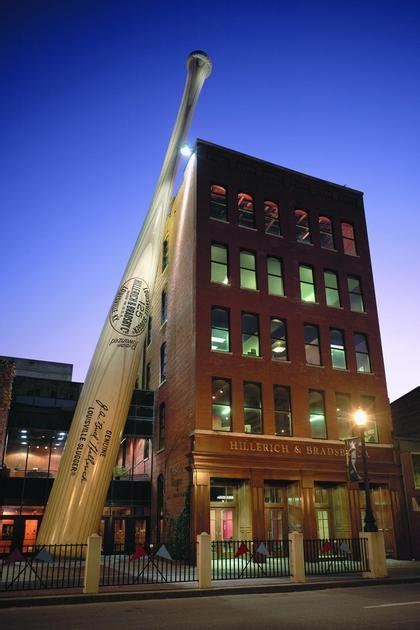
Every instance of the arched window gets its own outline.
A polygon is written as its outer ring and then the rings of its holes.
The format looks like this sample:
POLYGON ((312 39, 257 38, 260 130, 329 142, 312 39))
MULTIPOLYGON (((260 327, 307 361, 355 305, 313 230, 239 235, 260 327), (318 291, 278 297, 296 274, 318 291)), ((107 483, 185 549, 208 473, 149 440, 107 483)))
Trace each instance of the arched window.
POLYGON ((281 236, 281 229, 279 215, 279 208, 278 204, 272 201, 266 200, 264 203, 265 227, 265 232, 272 235, 277 236, 281 236))
POLYGON ((226 188, 216 184, 210 186, 210 218, 216 219, 224 221, 228 221, 227 202, 227 193, 226 188))
POLYGON ((161 383, 166 380, 167 374, 167 361, 166 342, 165 342, 161 345, 160 352, 160 381, 161 383))
POLYGON ((344 253, 350 255, 357 256, 356 240, 355 239, 354 226, 351 224, 346 222, 342 222, 341 225, 342 236, 344 253))
POLYGON ((332 225, 332 222, 330 218, 326 216, 319 216, 320 243, 322 248, 333 250, 335 249, 332 225))
POLYGON ((254 201, 252 196, 248 194, 240 192, 238 195, 238 224, 243 227, 255 228, 254 201))
POLYGON ((297 242, 309 244, 311 243, 311 236, 310 231, 309 216, 307 212, 303 210, 299 209, 295 209, 294 213, 295 217, 296 227, 296 238, 297 242))

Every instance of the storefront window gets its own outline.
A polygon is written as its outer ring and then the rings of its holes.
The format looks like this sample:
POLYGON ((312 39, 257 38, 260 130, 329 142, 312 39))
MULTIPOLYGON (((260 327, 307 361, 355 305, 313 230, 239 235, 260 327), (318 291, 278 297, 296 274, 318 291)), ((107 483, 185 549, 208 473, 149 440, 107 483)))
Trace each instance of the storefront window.
POLYGON ((7 449, 5 455, 4 462, 9 476, 28 477, 54 477, 57 473, 59 464, 67 436, 66 432, 53 431, 44 429, 10 429, 8 434, 7 449))

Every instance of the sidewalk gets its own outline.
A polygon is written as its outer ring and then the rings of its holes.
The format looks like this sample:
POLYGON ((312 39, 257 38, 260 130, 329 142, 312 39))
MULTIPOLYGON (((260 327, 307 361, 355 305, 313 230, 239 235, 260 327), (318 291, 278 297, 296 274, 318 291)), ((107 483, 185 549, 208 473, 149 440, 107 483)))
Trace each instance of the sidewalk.
POLYGON ((0 592, 0 608, 23 607, 108 602, 174 598, 203 597, 225 595, 285 592, 368 586, 387 584, 397 584, 413 582, 420 582, 420 561, 387 560, 389 577, 377 579, 369 579, 361 577, 352 577, 308 578, 306 582, 302 584, 292 583, 289 578, 275 579, 263 578, 243 580, 214 581, 211 589, 198 589, 195 582, 168 584, 160 584, 158 589, 156 584, 115 587, 103 587, 98 594, 86 595, 82 593, 80 589, 68 589, 44 591, 30 591, 0 592))

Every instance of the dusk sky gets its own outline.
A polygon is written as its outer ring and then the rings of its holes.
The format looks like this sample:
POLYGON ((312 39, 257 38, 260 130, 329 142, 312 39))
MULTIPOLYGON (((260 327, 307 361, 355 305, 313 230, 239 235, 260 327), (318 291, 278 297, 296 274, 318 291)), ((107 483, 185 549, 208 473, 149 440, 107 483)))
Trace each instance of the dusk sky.
POLYGON ((189 134, 191 144, 197 137, 271 162, 363 191, 375 282, 389 394, 391 401, 420 384, 418 323, 420 308, 419 252, 420 188, 420 3, 416 2, 331 2, 222 2, 114 0, 0 1, 0 105, 0 198, 1 220, 0 269, 1 279, 0 354, 74 363, 74 380, 83 380, 104 321, 152 197, 185 82, 185 62, 190 50, 203 49, 213 60, 213 72, 203 88, 189 134))

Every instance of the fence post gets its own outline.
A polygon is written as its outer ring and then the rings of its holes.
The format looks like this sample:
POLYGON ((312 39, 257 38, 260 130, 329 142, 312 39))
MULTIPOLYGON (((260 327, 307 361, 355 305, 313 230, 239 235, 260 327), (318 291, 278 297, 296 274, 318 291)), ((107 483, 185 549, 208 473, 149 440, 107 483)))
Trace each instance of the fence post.
POLYGON ((87 541, 87 550, 85 562, 84 582, 83 593, 97 593, 99 590, 100 566, 101 548, 102 538, 96 533, 90 535, 87 541))
POLYGON ((372 578, 386 577, 388 573, 387 569, 384 536, 382 531, 376 532, 359 532, 359 539, 367 539, 367 552, 369 567, 369 571, 363 573, 363 577, 372 578))
POLYGON ((211 550, 210 535, 207 533, 203 532, 197 535, 197 541, 198 545, 197 556, 198 586, 200 589, 211 588, 211 579, 212 575, 211 566, 211 550))
POLYGON ((300 583, 305 582, 305 567, 304 558, 303 537, 303 533, 293 532, 289 534, 289 563, 291 579, 294 582, 300 583))

